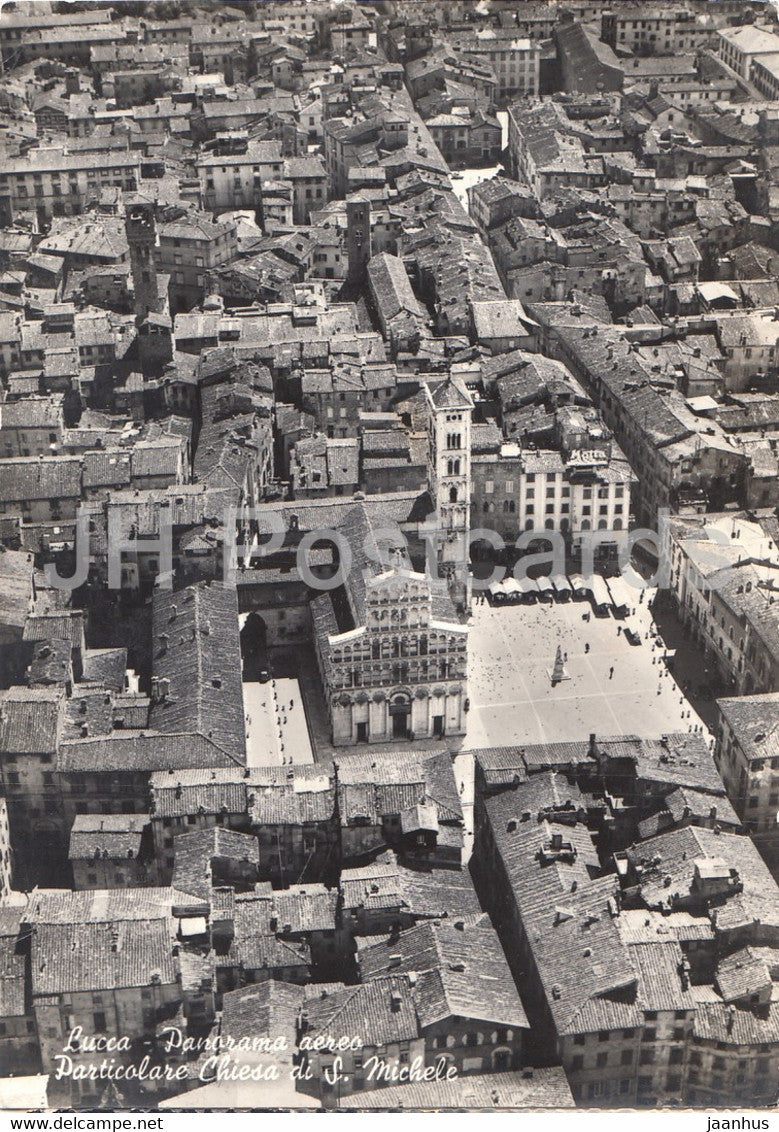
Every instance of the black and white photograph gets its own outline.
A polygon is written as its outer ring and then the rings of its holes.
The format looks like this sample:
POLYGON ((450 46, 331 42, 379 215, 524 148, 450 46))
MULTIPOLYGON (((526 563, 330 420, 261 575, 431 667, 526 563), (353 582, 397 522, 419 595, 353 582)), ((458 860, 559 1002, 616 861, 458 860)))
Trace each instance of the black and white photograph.
POLYGON ((10 1129, 193 1132, 249 1114, 509 1113, 574 1129, 586 1113, 682 1122, 687 1132, 779 1128, 779 4, 762 0, 5 0, 0 4, 0 1123, 10 1129))

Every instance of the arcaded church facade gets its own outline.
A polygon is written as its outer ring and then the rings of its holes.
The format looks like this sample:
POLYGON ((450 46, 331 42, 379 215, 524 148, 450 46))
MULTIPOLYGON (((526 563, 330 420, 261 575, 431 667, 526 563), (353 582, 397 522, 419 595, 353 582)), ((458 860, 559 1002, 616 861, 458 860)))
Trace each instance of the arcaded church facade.
MULTIPOLYGON (((444 529, 443 544, 438 554, 439 580, 414 569, 403 546, 386 547, 382 560, 370 548, 376 544, 370 502, 357 501, 337 530, 349 545, 351 561, 339 587, 316 596, 312 603, 315 647, 335 745, 348 745, 464 735, 467 712, 467 625, 459 620, 467 604, 461 573, 451 569, 452 546, 458 531, 467 532, 468 516, 471 400, 463 386, 452 387, 450 379, 428 394, 431 463, 430 495, 444 529)), ((381 536, 386 541, 386 527, 380 522, 381 536)))

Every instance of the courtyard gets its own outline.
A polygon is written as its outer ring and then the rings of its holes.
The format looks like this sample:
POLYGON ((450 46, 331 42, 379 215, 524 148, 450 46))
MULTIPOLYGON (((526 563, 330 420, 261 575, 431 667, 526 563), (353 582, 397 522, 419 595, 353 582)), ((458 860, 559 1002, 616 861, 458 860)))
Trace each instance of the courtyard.
POLYGON ((459 745, 463 751, 489 747, 582 740, 592 733, 603 735, 634 734, 644 738, 700 727, 708 738, 705 708, 699 716, 676 681, 686 686, 696 659, 656 642, 648 601, 652 591, 624 618, 594 616, 589 602, 580 601, 494 606, 478 598, 474 600, 469 635, 469 712, 466 738, 459 745), (551 677, 558 646, 565 659, 565 679, 553 685, 551 677), (624 630, 632 629, 641 637, 641 644, 630 644, 624 630))
POLYGON ((294 765, 314 762, 306 712, 296 667, 283 652, 268 647, 264 622, 255 614, 242 613, 240 617, 242 658, 242 680, 248 767, 294 765))
POLYGON ((245 681, 243 685, 244 708, 246 717, 247 761, 249 767, 275 765, 295 765, 314 762, 300 687, 297 679, 290 677, 274 677, 264 683, 257 681, 245 681))

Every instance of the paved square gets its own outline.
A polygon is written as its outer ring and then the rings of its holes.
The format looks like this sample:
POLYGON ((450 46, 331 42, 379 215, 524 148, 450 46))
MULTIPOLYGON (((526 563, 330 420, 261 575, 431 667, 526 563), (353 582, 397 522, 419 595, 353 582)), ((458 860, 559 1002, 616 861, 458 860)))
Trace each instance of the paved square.
POLYGON ((702 721, 684 697, 662 657, 664 649, 648 637, 653 617, 644 600, 628 618, 595 617, 588 602, 493 606, 474 603, 469 636, 469 687, 470 707, 464 751, 482 747, 576 740, 593 732, 600 735, 631 734, 652 738, 671 731, 685 731, 702 721), (569 678, 553 687, 550 677, 558 644, 567 656, 565 667, 569 678), (625 627, 641 633, 642 644, 632 646, 625 636, 625 627))
POLYGON ((276 677, 264 683, 253 681, 243 683, 244 709, 246 714, 247 760, 249 766, 261 766, 310 763, 313 759, 300 687, 297 679, 276 677))

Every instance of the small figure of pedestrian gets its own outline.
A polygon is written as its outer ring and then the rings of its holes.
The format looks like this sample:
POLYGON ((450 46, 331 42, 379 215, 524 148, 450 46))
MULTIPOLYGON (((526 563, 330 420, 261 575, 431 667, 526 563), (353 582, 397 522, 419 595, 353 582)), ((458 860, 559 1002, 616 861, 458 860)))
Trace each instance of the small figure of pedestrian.
POLYGON ((589 643, 585 643, 584 649, 585 647, 585 653, 589 653, 590 648, 589 643))
POLYGON ((614 666, 611 666, 609 670, 609 677, 610 681, 613 677, 614 671, 614 666))

